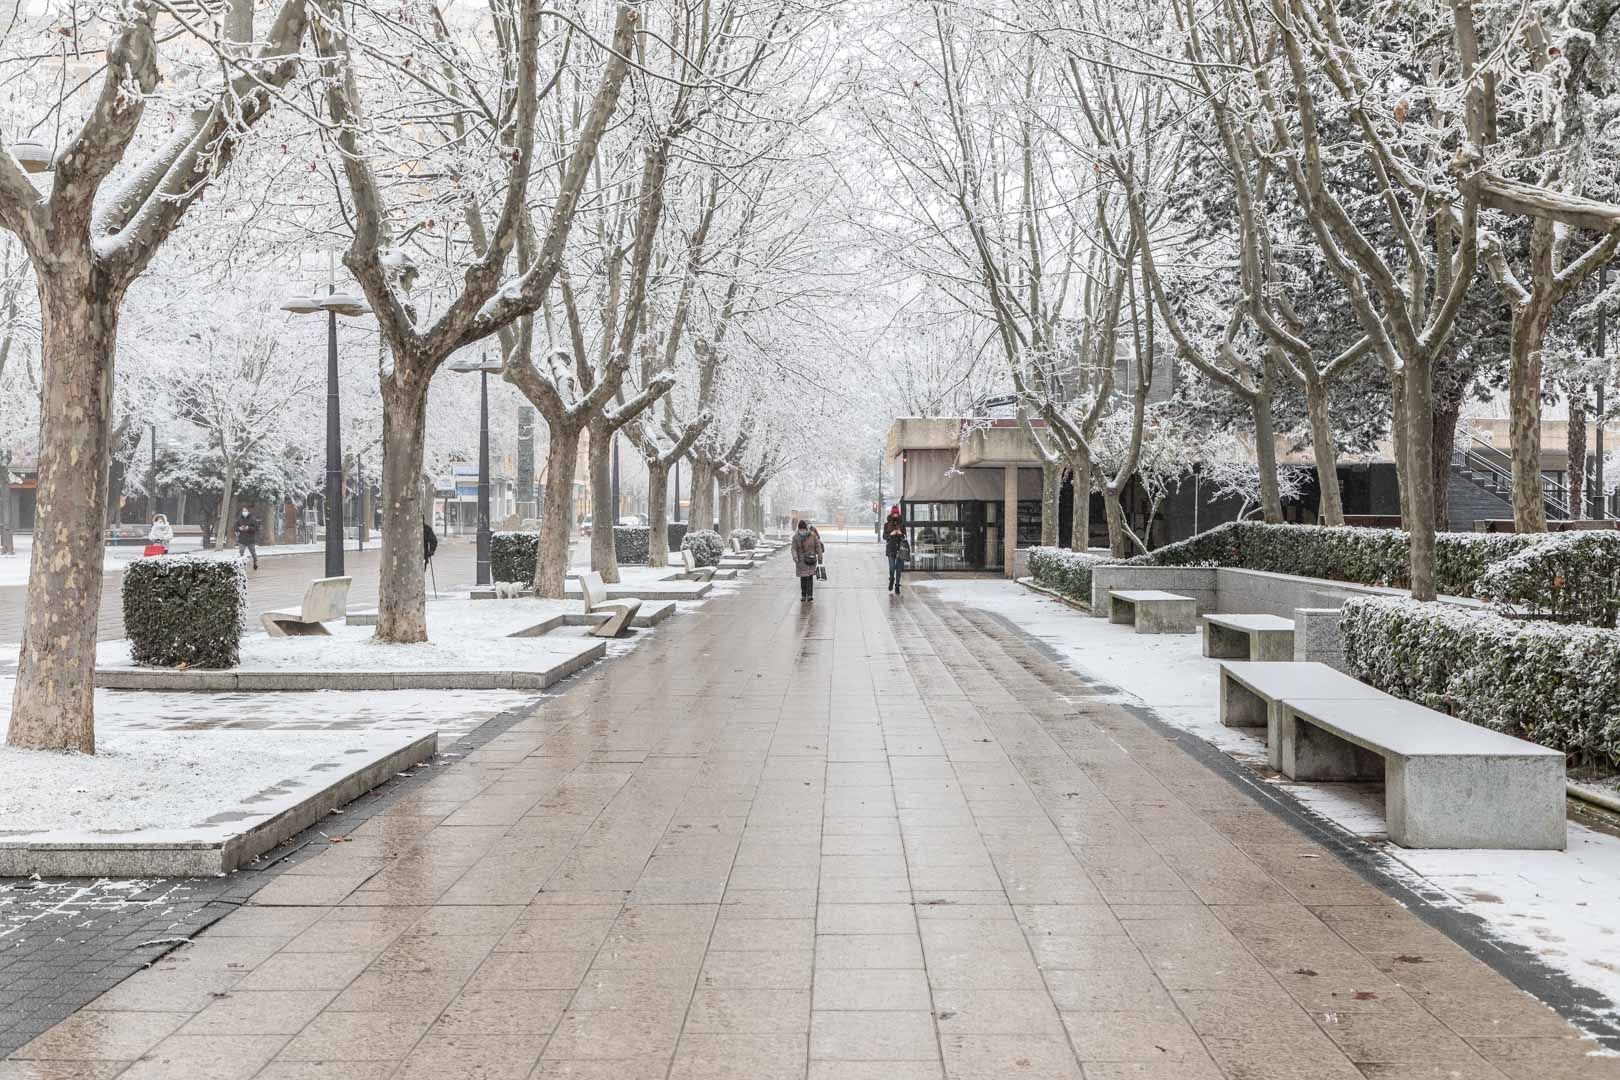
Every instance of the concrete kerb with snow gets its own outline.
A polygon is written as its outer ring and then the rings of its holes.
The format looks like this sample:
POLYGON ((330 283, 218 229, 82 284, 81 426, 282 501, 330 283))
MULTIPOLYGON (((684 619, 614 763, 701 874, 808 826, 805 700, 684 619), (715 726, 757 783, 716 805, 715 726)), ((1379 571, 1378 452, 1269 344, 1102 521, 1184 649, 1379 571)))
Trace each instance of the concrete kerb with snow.
MULTIPOLYGON (((1219 718, 1219 660, 1203 657, 1197 636, 1139 634, 1090 615, 1082 605, 1004 580, 917 581, 945 601, 984 610, 1044 644, 1061 662, 1098 691, 1101 698, 1141 707, 1164 723, 1194 735, 1231 757, 1256 783, 1286 795, 1306 812, 1363 845, 1371 862, 1390 877, 1440 906, 1478 920, 1490 937, 1525 950, 1572 981, 1620 1004, 1620 935, 1616 931, 1613 897, 1620 894, 1620 838, 1571 819, 1565 851, 1401 848, 1388 838, 1382 784, 1294 782, 1270 770, 1265 737, 1248 729, 1225 727, 1219 718)), ((1360 592, 1379 590, 1333 582, 1316 583, 1360 592)))

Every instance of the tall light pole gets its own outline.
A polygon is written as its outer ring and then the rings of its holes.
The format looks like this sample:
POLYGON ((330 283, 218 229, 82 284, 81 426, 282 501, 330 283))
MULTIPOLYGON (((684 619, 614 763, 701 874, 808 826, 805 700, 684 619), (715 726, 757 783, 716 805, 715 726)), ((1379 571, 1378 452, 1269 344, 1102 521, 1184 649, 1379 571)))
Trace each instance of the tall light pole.
POLYGON ((371 310, 362 297, 336 290, 334 265, 329 254, 329 280, 326 293, 318 295, 293 295, 282 305, 282 309, 298 314, 327 313, 328 320, 326 442, 326 488, 324 498, 326 524, 325 547, 325 577, 344 577, 343 526, 343 502, 344 470, 342 464, 337 345, 337 315, 356 316, 369 314, 371 310))
POLYGON ((677 523, 681 522, 680 499, 680 460, 678 457, 674 463, 673 484, 673 503, 672 520, 677 523))
MULTIPOLYGON (((1598 420, 1595 442, 1595 473, 1593 489, 1597 499, 1597 518, 1601 520, 1609 517, 1609 506, 1605 488, 1604 443, 1606 386, 1610 373, 1607 361, 1606 338, 1606 314, 1601 306, 1597 318, 1597 347, 1601 359, 1600 372, 1596 393, 1596 408, 1598 420)), ((1599 276, 1600 295, 1607 290, 1609 265, 1605 263, 1600 269, 1599 276)))
POLYGON ((491 362, 484 356, 477 361, 462 361, 449 364, 451 370, 461 373, 476 372, 480 374, 480 414, 479 473, 477 503, 476 563, 476 585, 488 585, 492 583, 491 566, 489 411, 488 396, 488 375, 502 370, 500 361, 491 362))

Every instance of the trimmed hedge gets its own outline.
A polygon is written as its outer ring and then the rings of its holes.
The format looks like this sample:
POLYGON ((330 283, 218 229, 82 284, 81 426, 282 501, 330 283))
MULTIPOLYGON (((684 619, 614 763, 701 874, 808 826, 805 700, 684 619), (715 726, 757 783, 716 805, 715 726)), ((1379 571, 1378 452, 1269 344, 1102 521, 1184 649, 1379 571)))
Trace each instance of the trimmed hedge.
POLYGON ((240 642, 246 614, 246 577, 240 563, 193 556, 165 556, 132 561, 122 579, 123 620, 135 663, 143 666, 217 669, 235 667, 240 661, 240 642))
POLYGON ((618 563, 629 565, 647 565, 650 561, 650 527, 640 526, 615 525, 613 531, 615 558, 618 563))
POLYGON ((1574 756, 1578 763, 1620 764, 1620 635, 1611 630, 1525 622, 1454 606, 1383 597, 1350 599, 1342 606, 1340 623, 1350 667, 1357 676, 1380 690, 1419 702, 1475 724, 1514 735, 1574 756))
POLYGON ((700 567, 709 566, 718 566, 725 551, 725 544, 718 533, 712 530, 698 530, 689 532, 683 537, 681 546, 683 550, 692 550, 695 564, 700 567))
POLYGON ((491 535, 491 576, 494 582, 516 582, 527 585, 534 582, 539 533, 508 532, 496 532, 491 535))
POLYGON ((744 551, 750 551, 757 547, 759 538, 757 533, 749 529, 733 529, 730 535, 731 539, 736 540, 739 548, 744 551))
MULTIPOLYGON (((1231 522, 1137 557, 1122 560, 1055 549, 1032 549, 1030 559, 1031 573, 1037 583, 1088 604, 1090 599, 1090 567, 1100 565, 1221 566, 1396 588, 1409 588, 1408 535, 1400 530, 1231 522), (1066 560, 1084 559, 1084 568, 1049 558, 1038 559, 1036 552, 1060 552, 1066 560), (1083 585, 1082 593, 1070 590, 1083 585)), ((1441 533, 1436 536, 1435 571, 1438 592, 1448 595, 1475 597, 1482 576, 1491 564, 1547 542, 1547 534, 1501 534, 1441 533)))
POLYGON ((683 540, 689 529, 689 522, 671 522, 666 525, 667 546, 669 551, 673 552, 681 550, 683 540))
POLYGON ((1620 534, 1612 532, 1580 531, 1551 534, 1544 541, 1491 564, 1478 581, 1477 595, 1510 613, 1527 615, 1533 618, 1614 629, 1620 606, 1620 534))
POLYGON ((1028 566, 1031 578, 1040 586, 1057 592, 1066 597, 1089 605, 1091 599, 1092 569, 1099 565, 1118 565, 1121 561, 1109 556, 1075 552, 1071 550, 1049 547, 1035 547, 1028 551, 1028 566))

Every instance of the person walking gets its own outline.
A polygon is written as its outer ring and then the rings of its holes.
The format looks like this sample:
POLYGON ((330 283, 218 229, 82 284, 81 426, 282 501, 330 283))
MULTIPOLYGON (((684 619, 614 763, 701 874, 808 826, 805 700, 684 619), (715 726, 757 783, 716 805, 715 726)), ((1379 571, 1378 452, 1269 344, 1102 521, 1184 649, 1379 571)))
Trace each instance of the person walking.
POLYGON ((817 532, 811 528, 807 520, 800 520, 791 542, 795 571, 799 581, 802 602, 812 602, 814 598, 814 583, 825 548, 817 532))
POLYGON ((259 532, 259 523, 247 507, 242 507, 234 527, 239 559, 244 553, 251 554, 253 570, 259 569, 256 548, 259 532))
POLYGON ((906 539, 900 507, 897 505, 891 508, 883 529, 883 535, 889 570, 888 590, 898 596, 901 590, 901 578, 909 551, 909 544, 906 539))
POLYGON ((152 553, 150 548, 154 547, 162 549, 155 554, 167 554, 175 534, 172 526, 164 514, 160 513, 154 517, 148 536, 149 546, 148 554, 152 553))

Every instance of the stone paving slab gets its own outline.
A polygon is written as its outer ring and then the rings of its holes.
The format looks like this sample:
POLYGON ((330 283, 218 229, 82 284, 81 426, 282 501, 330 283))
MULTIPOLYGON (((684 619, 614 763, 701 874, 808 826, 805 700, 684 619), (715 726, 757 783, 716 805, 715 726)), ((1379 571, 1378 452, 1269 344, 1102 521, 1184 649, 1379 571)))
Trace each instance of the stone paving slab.
POLYGON ((756 581, 693 614, 693 632, 661 637, 580 681, 290 873, 274 880, 197 942, 20 1048, 32 1077, 95 1063, 98 1076, 194 1077, 208 1054, 228 1047, 232 1076, 632 1078, 1119 1078, 1616 1077, 1620 1070, 1569 1024, 1339 858, 1336 850, 1148 722, 1045 658, 1020 635, 910 592, 903 600, 878 591, 883 569, 875 549, 846 551, 816 606, 799 605, 791 581, 756 581))

